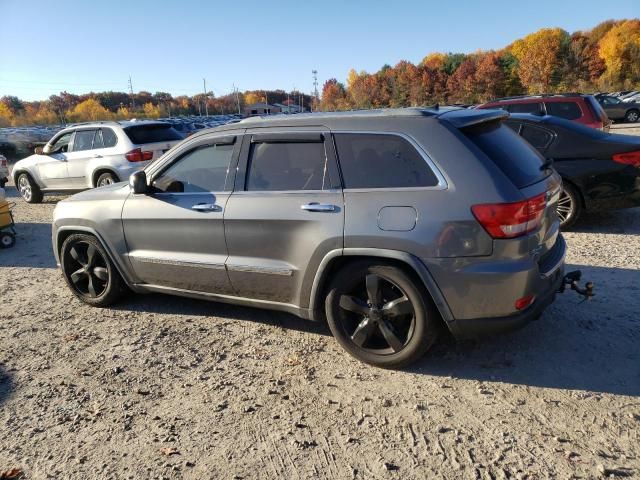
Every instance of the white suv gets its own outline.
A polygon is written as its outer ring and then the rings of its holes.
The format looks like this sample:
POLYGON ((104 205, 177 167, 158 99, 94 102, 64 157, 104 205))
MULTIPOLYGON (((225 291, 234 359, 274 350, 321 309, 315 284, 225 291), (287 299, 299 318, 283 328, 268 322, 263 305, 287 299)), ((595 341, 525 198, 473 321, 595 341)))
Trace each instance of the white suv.
POLYGON ((118 122, 94 122, 73 125, 60 131, 42 148, 36 148, 35 154, 16 162, 12 174, 16 187, 26 202, 33 203, 41 202, 43 194, 53 192, 70 193, 127 180, 132 173, 143 168, 150 162, 158 158, 173 146, 181 141, 182 137, 170 124, 156 121, 131 121, 118 122))
POLYGON ((4 157, 1 153, 0 155, 0 188, 4 188, 9 176, 8 163, 6 157, 4 157))

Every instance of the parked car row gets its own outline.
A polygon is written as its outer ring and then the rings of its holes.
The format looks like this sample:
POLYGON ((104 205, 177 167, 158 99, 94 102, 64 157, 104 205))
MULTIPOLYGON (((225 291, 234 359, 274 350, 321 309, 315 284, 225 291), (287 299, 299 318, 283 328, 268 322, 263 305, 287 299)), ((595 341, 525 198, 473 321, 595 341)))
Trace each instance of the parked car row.
POLYGON ((606 113, 609 118, 615 121, 622 121, 630 123, 636 123, 640 118, 640 97, 637 98, 632 96, 625 100, 611 95, 602 94, 598 94, 594 96, 606 113))

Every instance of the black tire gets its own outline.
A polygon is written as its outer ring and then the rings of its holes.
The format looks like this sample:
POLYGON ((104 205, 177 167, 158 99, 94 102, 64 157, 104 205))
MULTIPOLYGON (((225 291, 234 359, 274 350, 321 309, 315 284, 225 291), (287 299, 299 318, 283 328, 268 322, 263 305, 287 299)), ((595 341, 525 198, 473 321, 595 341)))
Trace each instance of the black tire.
POLYGON ((367 261, 357 261, 338 271, 331 283, 325 302, 325 309, 329 328, 340 345, 354 357, 366 363, 384 368, 402 368, 420 359, 436 341, 439 331, 440 322, 439 315, 430 299, 421 286, 402 270, 395 266, 367 261), (394 315, 390 315, 390 305, 395 301, 394 315), (377 308, 370 308, 372 302, 377 308))
POLYGON ((112 173, 106 172, 104 173, 103 173, 97 178, 96 183, 96 187, 100 187, 113 184, 118 182, 118 180, 114 174, 112 173))
POLYGON ((27 173, 20 173, 16 180, 16 187, 19 192, 24 200, 28 203, 38 203, 42 202, 43 194, 39 187, 27 173))
POLYGON ((63 275, 67 284, 74 294, 83 302, 93 306, 106 307, 118 301, 126 291, 126 287, 117 270, 99 241, 94 236, 83 234, 75 234, 68 237, 64 242, 61 249, 60 258, 63 275))
POLYGON ((581 197, 576 188, 565 182, 563 185, 557 207, 558 215, 560 219, 560 228, 563 230, 567 230, 572 227, 581 215, 583 210, 581 197))
POLYGON ((625 115, 625 121, 628 123, 637 123, 640 118, 640 111, 639 111, 635 109, 630 109, 632 110, 627 111, 625 115))
POLYGON ((0 188, 4 188, 7 182, 7 180, 5 179, 0 179, 0 188))
POLYGON ((15 244, 15 237, 12 233, 6 232, 0 232, 0 248, 4 249, 13 247, 15 244))

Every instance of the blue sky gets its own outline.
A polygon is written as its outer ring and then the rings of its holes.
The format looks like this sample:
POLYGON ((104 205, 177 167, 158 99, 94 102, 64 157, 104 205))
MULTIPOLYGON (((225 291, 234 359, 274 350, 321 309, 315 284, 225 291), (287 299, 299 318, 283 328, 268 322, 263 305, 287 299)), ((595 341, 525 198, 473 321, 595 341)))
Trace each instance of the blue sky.
POLYGON ((108 90, 127 91, 128 76, 132 76, 134 90, 167 91, 176 95, 202 92, 202 77, 207 78, 207 87, 217 95, 230 92, 234 83, 241 90, 267 88, 312 90, 311 70, 317 69, 320 83, 332 76, 343 82, 350 69, 374 71, 386 63, 393 65, 402 59, 418 62, 427 54, 434 51, 471 52, 476 50, 501 48, 515 39, 543 27, 558 26, 570 32, 587 29, 606 19, 640 17, 640 0, 619 0, 608 2, 590 0, 482 1, 326 0, 318 2, 292 1, 262 1, 122 0, 83 1, 59 0, 0 0, 0 96, 12 94, 27 100, 42 99, 63 90, 75 93, 108 90))

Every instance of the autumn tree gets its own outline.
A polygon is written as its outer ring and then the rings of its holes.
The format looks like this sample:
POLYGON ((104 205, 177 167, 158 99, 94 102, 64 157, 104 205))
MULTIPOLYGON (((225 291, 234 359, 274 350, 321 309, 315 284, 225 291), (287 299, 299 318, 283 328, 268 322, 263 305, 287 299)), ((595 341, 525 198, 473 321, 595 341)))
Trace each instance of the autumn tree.
POLYGON ((640 80, 640 20, 635 19, 624 21, 612 27, 602 38, 599 43, 599 54, 606 66, 606 71, 604 75, 606 84, 623 87, 637 84, 640 80))
POLYGON ((495 98, 505 95, 505 89, 506 77, 500 61, 500 57, 498 53, 494 52, 486 52, 479 55, 476 64, 476 68, 474 74, 474 87, 476 95, 475 101, 482 102, 486 102, 495 98))
POLYGON ((518 62, 517 70, 520 80, 530 93, 542 93, 551 91, 554 75, 560 66, 560 60, 559 56, 564 44, 570 40, 567 32, 559 28, 546 28, 528 35, 512 44, 511 51, 518 62))
POLYGON ((336 80, 335 77, 326 81, 323 86, 320 107, 324 111, 333 111, 345 109, 348 105, 346 98, 346 93, 344 85, 336 80))
POLYGON ((110 120, 114 119, 114 114, 102 106, 97 100, 90 98, 80 103, 66 113, 66 116, 72 121, 87 121, 110 120))

